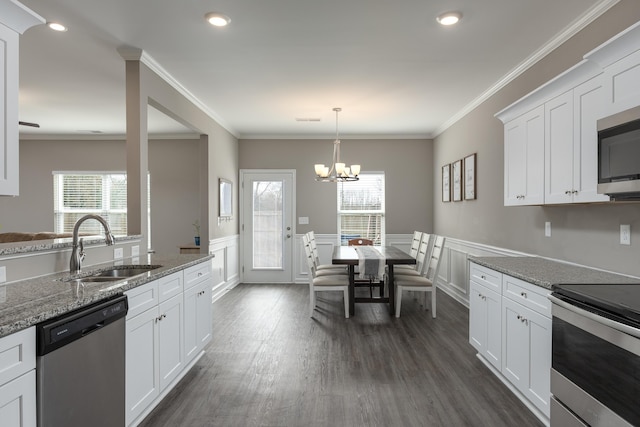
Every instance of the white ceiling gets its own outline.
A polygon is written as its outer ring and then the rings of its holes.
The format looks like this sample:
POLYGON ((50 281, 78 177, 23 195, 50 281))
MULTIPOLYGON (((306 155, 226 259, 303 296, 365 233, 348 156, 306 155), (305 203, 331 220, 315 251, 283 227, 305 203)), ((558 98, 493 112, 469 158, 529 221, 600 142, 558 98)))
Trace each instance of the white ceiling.
MULTIPOLYGON (((21 137, 60 136, 82 138, 94 134, 119 135, 125 134, 125 86, 124 61, 117 52, 118 47, 138 47, 200 103, 222 125, 239 138, 331 138, 335 132, 334 107, 341 107, 339 131, 343 137, 430 137, 437 135, 490 91, 617 1, 614 0, 183 0, 24 0, 20 1, 49 21, 58 21, 68 26, 68 32, 55 33, 43 25, 28 29, 20 40, 20 120, 40 123, 41 129, 20 127, 21 137), (456 27, 442 27, 436 21, 436 15, 449 10, 461 11, 464 17, 456 27), (204 20, 205 12, 223 12, 233 20, 227 28, 214 28, 204 20), (319 122, 297 122, 295 117, 320 118, 319 122)), ((190 131, 155 112, 150 119, 150 133, 177 133, 190 131)))

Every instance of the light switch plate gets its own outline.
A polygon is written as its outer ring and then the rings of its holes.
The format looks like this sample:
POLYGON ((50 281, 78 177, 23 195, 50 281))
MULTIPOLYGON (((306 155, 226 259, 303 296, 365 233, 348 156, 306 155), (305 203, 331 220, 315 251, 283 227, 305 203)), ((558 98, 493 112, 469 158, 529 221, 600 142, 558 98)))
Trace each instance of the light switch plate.
POLYGON ((630 225, 626 224, 627 225, 624 224, 620 225, 620 244, 623 245, 630 245, 631 236, 631 232, 630 225))
POLYGON ((308 225, 309 223, 309 217, 298 217, 298 224, 301 225, 308 225))
POLYGON ((545 222, 545 236, 547 237, 551 237, 551 222, 547 222, 549 221, 545 222))
POLYGON ((123 253, 124 251, 122 247, 118 248, 115 248, 114 251, 114 259, 122 259, 123 257, 123 253))
POLYGON ((6 282, 7 278, 6 273, 6 268, 5 266, 1 266, 0 269, 0 283, 2 283, 6 282))

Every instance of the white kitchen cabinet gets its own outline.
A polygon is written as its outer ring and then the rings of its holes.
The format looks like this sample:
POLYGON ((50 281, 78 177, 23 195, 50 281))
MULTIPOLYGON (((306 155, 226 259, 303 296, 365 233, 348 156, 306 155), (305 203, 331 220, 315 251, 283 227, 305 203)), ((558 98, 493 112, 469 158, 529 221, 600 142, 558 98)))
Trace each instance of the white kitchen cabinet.
POLYGON ((183 333, 183 272, 177 272, 126 292, 131 308, 127 316, 126 333, 126 420, 127 426, 138 418, 157 398, 160 394, 181 372, 184 367, 183 333))
POLYGON ((469 298, 470 306, 470 314, 469 319, 470 323, 469 336, 470 343, 481 355, 497 369, 501 369, 502 338, 501 329, 501 296, 495 292, 479 284, 472 280, 470 283, 470 294, 469 298))
POLYGON ((0 338, 0 425, 8 427, 35 427, 37 422, 36 414, 36 380, 35 367, 36 363, 35 334, 35 326, 31 328, 0 338))
MULTIPOLYGON (((156 326, 158 315, 158 307, 155 306, 131 318, 127 317, 126 326, 126 390, 125 394, 126 408, 126 424, 130 425, 158 396, 160 391, 159 369, 158 330, 156 326)), ((140 287, 153 286, 158 286, 153 282, 140 287)))
POLYGON ((504 129, 504 206, 543 204, 544 200, 544 104, 506 123, 504 129))
POLYGON ((184 293, 185 323, 185 338, 184 336, 185 359, 186 363, 192 360, 195 356, 201 352, 204 347, 212 338, 212 294, 211 267, 210 263, 202 263, 185 270, 185 289, 184 293))
POLYGON ((19 35, 24 33, 29 28, 35 25, 45 23, 44 19, 19 3, 15 2, 3 1, 0 5, 0 195, 19 195, 19 150, 18 111, 19 107, 18 100, 19 78, 19 35))
POLYGON ((523 393, 527 399, 537 407, 547 418, 550 414, 550 379, 551 357, 551 331, 552 323, 551 318, 546 317, 506 297, 503 300, 503 341, 502 374, 523 393))
POLYGON ((545 103, 545 187, 544 204, 603 202, 609 200, 608 196, 597 193, 597 140, 596 121, 603 116, 605 109, 605 92, 603 75, 601 74, 545 103))
POLYGON ((611 115, 640 105, 640 72, 640 50, 637 51, 621 59, 605 68, 605 90, 608 96, 607 103, 608 110, 604 116, 611 115))

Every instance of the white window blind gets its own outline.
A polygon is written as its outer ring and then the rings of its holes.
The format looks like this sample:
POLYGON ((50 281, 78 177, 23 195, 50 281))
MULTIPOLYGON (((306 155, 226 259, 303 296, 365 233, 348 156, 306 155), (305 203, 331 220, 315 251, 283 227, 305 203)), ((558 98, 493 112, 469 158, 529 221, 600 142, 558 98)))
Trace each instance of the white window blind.
POLYGON ((385 178, 384 173, 362 173, 359 180, 360 181, 337 183, 338 195, 338 232, 341 237, 341 244, 346 246, 349 239, 360 237, 373 240, 375 245, 384 245, 385 227, 385 178))
MULTIPOLYGON (((127 178, 125 173, 96 173, 90 172, 68 173, 54 172, 54 231, 59 233, 66 232, 72 232, 75 224, 78 219, 87 214, 94 214, 99 215, 106 219, 110 225, 113 235, 127 235, 127 178)), ((102 226, 96 221, 85 221, 81 227, 81 232, 99 235, 103 234, 102 226)))

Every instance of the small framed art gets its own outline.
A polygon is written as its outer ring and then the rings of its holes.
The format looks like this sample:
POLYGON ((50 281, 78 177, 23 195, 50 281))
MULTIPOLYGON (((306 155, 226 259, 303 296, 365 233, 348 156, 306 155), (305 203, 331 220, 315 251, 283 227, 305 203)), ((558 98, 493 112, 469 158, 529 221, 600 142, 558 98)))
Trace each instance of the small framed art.
POLYGON ((219 180, 219 216, 224 218, 225 217, 232 217, 232 185, 231 181, 221 178, 219 180))
POLYGON ((457 160, 451 164, 452 170, 452 197, 453 201, 462 201, 462 160, 457 160))
POLYGON ((451 175, 450 171, 451 165, 447 164, 442 167, 442 202, 451 202, 451 192, 450 179, 451 175))
POLYGON ((464 158, 464 200, 472 200, 476 199, 476 154, 474 153, 464 158))

